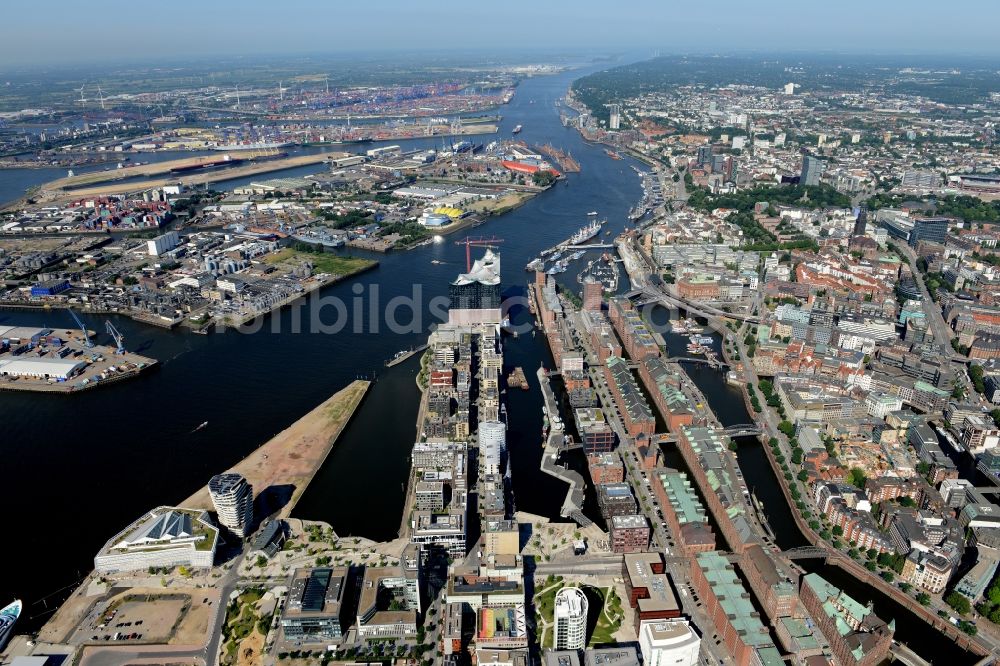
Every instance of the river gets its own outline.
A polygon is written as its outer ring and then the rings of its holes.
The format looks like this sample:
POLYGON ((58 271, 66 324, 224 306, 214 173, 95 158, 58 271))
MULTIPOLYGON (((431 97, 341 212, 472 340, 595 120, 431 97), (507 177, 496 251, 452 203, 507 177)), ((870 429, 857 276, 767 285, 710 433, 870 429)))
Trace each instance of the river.
MULTIPOLYGON (((395 535, 399 523, 409 450, 414 440, 416 399, 411 363, 385 371, 383 363, 397 351, 422 343, 432 322, 427 305, 418 310, 422 320, 409 333, 389 334, 382 316, 369 317, 371 304, 421 292, 423 302, 447 293, 447 283, 464 269, 465 249, 448 242, 376 257, 382 265, 353 281, 329 287, 315 297, 342 299, 352 314, 355 300, 363 305, 361 317, 337 335, 307 332, 315 315, 330 325, 337 317, 336 310, 311 300, 267 319, 265 329, 253 334, 231 331, 205 336, 150 327, 122 318, 114 318, 130 349, 159 359, 159 368, 136 380, 72 396, 0 392, 0 413, 5 425, 0 447, 5 461, 0 476, 19 534, 0 574, 0 598, 21 597, 27 602, 21 631, 37 627, 74 582, 92 568, 93 554, 118 530, 152 506, 180 502, 215 473, 230 466, 356 377, 378 375, 380 379, 307 493, 296 513, 331 522, 339 532, 382 538, 395 535), (209 426, 192 434, 192 430, 205 420, 209 426), (293 332, 293 322, 301 322, 302 332, 293 332), (397 383, 396 373, 411 377, 397 383)), ((512 103, 503 108, 502 137, 518 123, 525 127, 520 137, 532 144, 550 143, 568 150, 585 165, 583 171, 511 213, 492 219, 473 233, 502 237, 503 283, 508 290, 524 292, 525 266, 542 249, 563 240, 588 221, 587 211, 598 210, 616 234, 624 228, 627 211, 641 195, 640 181, 625 161, 614 161, 561 124, 553 105, 578 73, 526 79, 512 103)), ((564 486, 538 470, 540 414, 537 390, 510 395, 513 480, 518 508, 548 516, 562 501, 564 486)), ((550 364, 542 339, 528 335, 508 347, 506 358, 530 371, 544 360, 550 364)), ((0 322, 67 327, 72 325, 67 312, 0 311, 0 322)), ((0 192, 11 174, 45 176, 33 170, 0 172, 0 192)), ((104 317, 84 317, 89 328, 104 331, 104 317)), ((431 147, 441 141, 423 140, 406 144, 431 147)))
MULTIPOLYGON (((27 602, 21 631, 38 627, 75 582, 92 568, 93 554, 119 529, 153 506, 178 502, 358 376, 378 380, 296 508, 295 515, 330 522, 339 534, 391 540, 399 528, 419 397, 415 382, 417 358, 386 370, 382 364, 398 350, 422 344, 432 322, 426 302, 447 292, 447 283, 464 268, 465 250, 449 240, 406 252, 372 256, 380 260, 380 267, 266 319, 263 329, 253 334, 230 331, 203 336, 151 328, 123 318, 114 318, 130 349, 159 359, 160 368, 135 380, 72 396, 0 392, 0 415, 5 423, 0 476, 17 529, 0 576, 0 599, 18 596, 27 602), (408 333, 389 333, 378 304, 421 291, 420 322, 408 333), (351 326, 336 335, 310 331, 309 322, 317 317, 329 325, 336 319, 336 310, 315 300, 336 297, 347 303, 351 326)), ((511 103, 502 108, 501 137, 519 123, 525 128, 519 137, 531 144, 550 143, 572 153, 584 169, 520 208, 476 228, 474 236, 499 236, 506 295, 523 294, 528 275, 523 268, 541 250, 563 240, 588 221, 587 212, 597 210, 615 235, 626 227, 626 213, 642 194, 631 160, 614 160, 561 124, 554 105, 573 79, 598 67, 524 80, 511 103)), ((557 519, 566 486, 540 471, 541 398, 533 369, 553 363, 542 336, 522 335, 505 343, 505 366, 523 366, 533 390, 508 392, 513 487, 517 509, 557 519)), ((969 657, 879 592, 829 566, 807 560, 806 569, 818 571, 862 601, 873 600, 880 615, 897 620, 897 636, 927 658, 965 663, 969 657)), ((753 438, 739 441, 738 459, 748 483, 766 507, 779 544, 786 549, 806 542, 795 528, 760 443, 753 438)), ((694 365, 689 371, 724 424, 750 421, 736 393, 718 372, 694 365)), ((0 322, 65 327, 72 324, 67 313, 0 311, 0 322)), ((20 176, 38 171, 0 170, 0 200, 48 176, 29 182, 20 176)), ((590 257, 583 257, 559 281, 576 289, 575 275, 590 257)), ((673 356, 686 353, 680 336, 666 335, 673 356)), ((436 147, 439 138, 397 143, 415 147, 436 147)), ((89 328, 104 331, 103 317, 84 317, 89 328)), ((516 324, 531 316, 519 307, 511 313, 516 324)), ((586 513, 595 511, 590 494, 586 513)))

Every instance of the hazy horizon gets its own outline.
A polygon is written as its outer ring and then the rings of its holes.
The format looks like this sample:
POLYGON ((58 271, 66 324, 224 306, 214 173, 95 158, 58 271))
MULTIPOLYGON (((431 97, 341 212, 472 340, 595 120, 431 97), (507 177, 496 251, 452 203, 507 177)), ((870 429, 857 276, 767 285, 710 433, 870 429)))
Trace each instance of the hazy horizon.
POLYGON ((480 53, 570 51, 581 55, 628 51, 653 53, 799 52, 880 55, 1000 56, 1000 45, 991 34, 1000 17, 1000 4, 974 0, 943 5, 923 0, 900 3, 879 3, 844 0, 836 5, 784 0, 763 0, 752 5, 731 0, 678 6, 655 0, 637 0, 621 3, 591 0, 557 3, 535 3, 513 0, 502 5, 461 3, 454 0, 419 2, 395 0, 363 4, 318 3, 298 0, 275 3, 259 0, 200 2, 179 0, 167 5, 150 5, 122 0, 91 0, 85 3, 58 0, 49 3, 11 4, 3 9, 6 30, 0 45, 0 69, 40 66, 188 60, 210 57, 253 57, 422 52, 455 53, 473 50, 480 53))

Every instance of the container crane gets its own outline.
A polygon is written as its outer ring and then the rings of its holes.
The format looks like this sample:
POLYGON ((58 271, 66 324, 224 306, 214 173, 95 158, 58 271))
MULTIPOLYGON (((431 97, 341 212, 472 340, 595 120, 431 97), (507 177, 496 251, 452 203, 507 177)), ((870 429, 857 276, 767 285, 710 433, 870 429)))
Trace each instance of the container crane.
POLYGON ((113 339, 116 345, 116 354, 125 354, 124 341, 124 337, 113 325, 109 320, 106 320, 106 331, 113 339))
POLYGON ((492 248, 496 245, 503 243, 503 240, 495 237, 487 238, 472 238, 468 237, 461 241, 456 241, 455 245, 465 245, 466 249, 466 256, 467 272, 471 271, 471 246, 492 248))
POLYGON ((90 348, 94 346, 93 342, 91 341, 89 333, 83 323, 77 315, 72 309, 69 309, 69 312, 77 325, 81 330, 83 335, 83 339, 85 347, 90 348))

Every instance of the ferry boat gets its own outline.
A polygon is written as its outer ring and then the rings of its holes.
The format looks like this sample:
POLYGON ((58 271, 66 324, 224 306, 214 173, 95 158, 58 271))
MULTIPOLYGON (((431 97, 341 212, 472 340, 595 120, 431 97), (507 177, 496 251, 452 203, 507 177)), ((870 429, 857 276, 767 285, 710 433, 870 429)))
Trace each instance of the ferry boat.
POLYGON ((0 649, 3 649, 7 641, 12 635, 13 628, 21 613, 23 608, 21 600, 17 599, 10 604, 0 610, 0 649))
POLYGON ((604 222, 595 220, 595 221, 579 230, 569 239, 568 244, 571 245, 576 245, 589 240, 599 234, 604 222))

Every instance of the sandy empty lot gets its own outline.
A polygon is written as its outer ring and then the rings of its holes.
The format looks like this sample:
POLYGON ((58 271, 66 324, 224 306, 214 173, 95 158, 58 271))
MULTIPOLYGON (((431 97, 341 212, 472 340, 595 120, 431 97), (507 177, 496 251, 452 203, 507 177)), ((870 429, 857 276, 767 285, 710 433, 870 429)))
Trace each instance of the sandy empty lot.
MULTIPOLYGON (((282 508, 278 516, 287 517, 310 481, 327 456, 336 440, 366 393, 370 383, 358 380, 352 383, 322 403, 234 466, 232 470, 242 474, 253 486, 256 495, 271 487, 293 486, 294 490, 290 500, 282 508)), ((202 487, 199 491, 187 499, 181 506, 214 510, 206 487, 202 487)))

